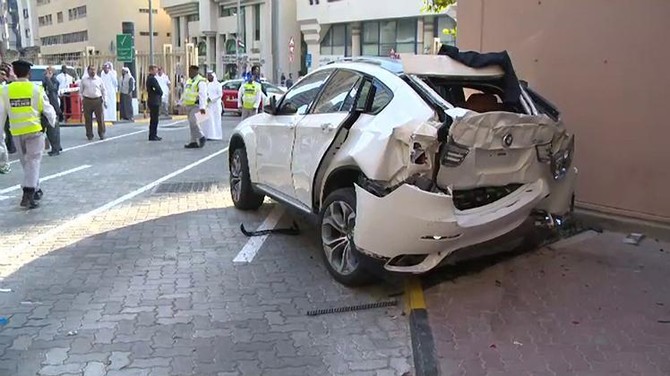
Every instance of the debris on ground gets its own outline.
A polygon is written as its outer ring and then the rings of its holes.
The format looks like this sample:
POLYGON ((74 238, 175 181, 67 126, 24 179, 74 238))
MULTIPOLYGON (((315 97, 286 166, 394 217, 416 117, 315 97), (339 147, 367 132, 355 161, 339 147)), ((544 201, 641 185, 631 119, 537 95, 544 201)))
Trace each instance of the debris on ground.
POLYGON ((497 287, 501 287, 502 285, 502 284, 498 279, 497 281, 496 279, 495 284, 497 287))
POLYGON ((658 320, 657 322, 659 323, 666 324, 670 324, 670 320, 658 320))
POLYGON ((493 349, 497 349, 497 346, 495 344, 491 344, 489 347, 493 349))
POLYGON ((25 301, 20 302, 21 305, 40 305, 43 303, 39 302, 25 301))
POLYGON ((515 340, 514 342, 513 340, 513 344, 517 346, 523 346, 523 343, 520 342, 515 340))
POLYGON ((629 235, 624 238, 623 242, 627 244, 629 244, 637 246, 645 236, 644 234, 638 233, 630 233, 629 235))
POLYGON ((12 292, 12 289, 8 288, 0 288, 0 293, 7 293, 12 292))
POLYGON ((572 324, 577 325, 581 324, 580 323, 579 321, 572 321, 572 324))
POLYGON ((71 331, 70 330, 67 334, 67 336, 75 336, 79 333, 75 330, 71 331))
POLYGON ((9 318, 5 317, 0 317, 0 326, 4 326, 8 324, 9 322, 9 318))
POLYGON ((244 224, 240 224, 240 229, 243 234, 248 237, 268 235, 269 234, 295 235, 300 235, 300 230, 296 222, 294 220, 292 227, 288 228, 270 229, 251 231, 246 230, 244 224))

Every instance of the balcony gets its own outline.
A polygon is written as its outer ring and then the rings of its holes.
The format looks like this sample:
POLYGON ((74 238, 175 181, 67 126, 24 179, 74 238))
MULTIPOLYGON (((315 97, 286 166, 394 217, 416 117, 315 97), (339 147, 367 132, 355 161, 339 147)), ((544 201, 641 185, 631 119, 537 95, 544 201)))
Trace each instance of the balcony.
POLYGON ((400 18, 425 15, 421 12, 422 1, 402 1, 394 2, 394 6, 388 6, 388 0, 341 0, 335 1, 319 0, 319 4, 310 4, 310 0, 298 0, 297 5, 297 18, 300 23, 306 23, 315 20, 320 24, 327 24, 351 22, 365 20, 400 18))

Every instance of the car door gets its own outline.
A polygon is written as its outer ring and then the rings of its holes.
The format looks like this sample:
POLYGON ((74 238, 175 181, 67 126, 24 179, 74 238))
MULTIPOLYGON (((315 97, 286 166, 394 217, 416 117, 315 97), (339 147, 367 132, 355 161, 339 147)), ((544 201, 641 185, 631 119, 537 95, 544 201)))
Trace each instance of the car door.
POLYGON ((297 124, 292 163, 292 172, 296 198, 304 205, 311 207, 312 201, 312 187, 317 169, 324 154, 335 138, 338 130, 349 116, 354 105, 357 90, 363 79, 362 75, 357 72, 346 70, 338 70, 332 76, 322 91, 315 105, 310 109, 310 113, 297 124))
POLYGON ((223 91, 222 102, 224 111, 238 111, 238 91, 241 85, 241 81, 237 80, 225 82, 222 87, 223 91))
POLYGON ((258 179, 258 184, 273 191, 272 193, 278 193, 288 198, 295 199, 295 193, 291 171, 291 156, 294 143, 296 126, 302 121, 333 69, 316 72, 308 76, 286 93, 273 116, 258 116, 253 118, 257 144, 256 149, 256 168, 258 179))

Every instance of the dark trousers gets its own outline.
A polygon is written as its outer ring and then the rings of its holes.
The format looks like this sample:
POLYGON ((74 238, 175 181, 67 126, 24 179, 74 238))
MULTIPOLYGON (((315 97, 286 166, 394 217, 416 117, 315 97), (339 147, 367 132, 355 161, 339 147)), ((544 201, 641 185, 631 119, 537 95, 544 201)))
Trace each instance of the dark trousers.
MULTIPOLYGON (((8 154, 15 154, 17 150, 15 145, 13 139, 12 135, 10 131, 10 124, 8 119, 7 119, 4 127, 5 141, 6 146, 8 154)), ((1 140, 0 140, 1 143, 3 141, 1 140)))
POLYGON ((46 130, 46 134, 52 151, 61 151, 62 149, 60 142, 60 128, 58 120, 53 128, 47 124, 42 123, 46 130))
POLYGON ((157 129, 159 121, 160 110, 161 106, 159 105, 149 105, 150 116, 149 137, 149 138, 156 137, 157 135, 157 129))
POLYGON ((98 135, 103 138, 106 130, 105 126, 103 106, 103 98, 88 98, 84 97, 83 102, 83 107, 85 122, 86 134, 87 138, 91 139, 93 138, 92 121, 92 116, 94 112, 95 114, 98 126, 98 135))

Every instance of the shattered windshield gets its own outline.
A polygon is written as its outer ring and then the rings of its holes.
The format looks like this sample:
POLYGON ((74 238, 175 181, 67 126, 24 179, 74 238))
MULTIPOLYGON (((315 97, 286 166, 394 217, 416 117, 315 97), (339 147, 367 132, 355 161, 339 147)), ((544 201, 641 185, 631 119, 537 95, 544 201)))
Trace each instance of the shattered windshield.
POLYGON ((437 104, 445 111, 449 109, 454 108, 454 106, 445 100, 441 95, 436 92, 418 76, 414 75, 407 76, 416 84, 422 89, 434 98, 437 104))

